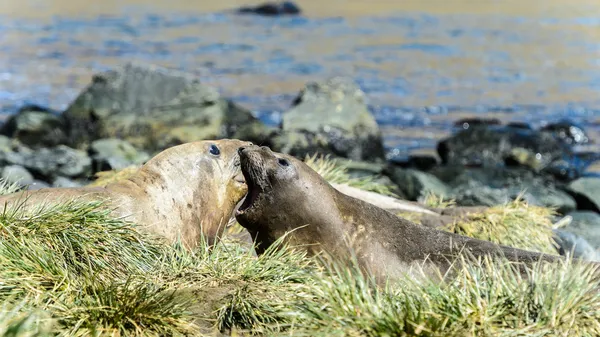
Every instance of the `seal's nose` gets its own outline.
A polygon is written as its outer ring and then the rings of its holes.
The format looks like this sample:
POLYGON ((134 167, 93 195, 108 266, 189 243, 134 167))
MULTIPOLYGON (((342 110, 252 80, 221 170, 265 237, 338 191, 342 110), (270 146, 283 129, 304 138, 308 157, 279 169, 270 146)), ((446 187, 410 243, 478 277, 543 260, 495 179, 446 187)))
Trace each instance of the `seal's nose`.
POLYGON ((242 155, 243 151, 247 148, 243 146, 242 146, 240 147, 239 147, 237 151, 239 155, 242 155))

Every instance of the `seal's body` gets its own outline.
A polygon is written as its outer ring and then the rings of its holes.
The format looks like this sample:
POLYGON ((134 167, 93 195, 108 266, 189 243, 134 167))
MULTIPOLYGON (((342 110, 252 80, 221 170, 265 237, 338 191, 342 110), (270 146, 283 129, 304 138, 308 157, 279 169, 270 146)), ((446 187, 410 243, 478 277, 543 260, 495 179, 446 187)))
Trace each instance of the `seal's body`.
POLYGON ((252 146, 240 149, 241 167, 248 186, 248 194, 236 214, 237 221, 249 231, 254 241, 257 254, 261 254, 278 239, 285 235, 284 241, 293 246, 302 246, 311 254, 325 251, 335 258, 346 260, 354 255, 360 267, 380 280, 389 277, 393 278, 408 274, 415 276, 441 276, 448 272, 454 259, 462 249, 476 257, 484 255, 501 254, 513 261, 531 263, 541 260, 554 261, 558 256, 546 255, 498 245, 485 241, 462 236, 415 224, 374 205, 341 193, 334 188, 317 173, 301 161, 291 156, 272 152, 269 148, 252 146), (421 267, 416 270, 412 268, 417 265, 421 267))
POLYGON ((247 146, 252 143, 237 140, 221 139, 223 140, 193 142, 171 147, 161 152, 147 162, 134 174, 128 178, 102 187, 50 188, 31 191, 18 192, 0 197, 0 206, 22 203, 21 207, 27 207, 76 199, 82 200, 105 200, 105 206, 112 210, 111 215, 136 223, 142 229, 161 236, 172 242, 179 240, 188 248, 194 248, 204 236, 210 246, 217 242, 225 227, 232 218, 236 207, 247 192, 247 187, 240 169, 240 162, 237 149, 242 146, 247 146))

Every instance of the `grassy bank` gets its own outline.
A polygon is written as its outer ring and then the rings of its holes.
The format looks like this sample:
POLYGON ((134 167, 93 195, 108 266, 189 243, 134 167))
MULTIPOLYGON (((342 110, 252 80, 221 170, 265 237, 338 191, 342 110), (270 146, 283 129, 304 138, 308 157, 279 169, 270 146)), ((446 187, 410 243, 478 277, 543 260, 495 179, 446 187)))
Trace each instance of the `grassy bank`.
MULTIPOLYGON (((52 206, 42 206, 30 212, 16 208, 0 213, 0 334, 8 336, 88 335, 135 336, 236 335, 311 336, 592 336, 600 334, 600 296, 596 291, 599 285, 592 277, 590 268, 575 264, 551 265, 541 264, 532 271, 531 280, 525 281, 507 265, 487 262, 464 268, 454 282, 446 284, 416 284, 410 278, 384 288, 378 288, 355 269, 328 268, 290 248, 273 249, 256 259, 249 247, 227 240, 210 250, 202 244, 195 252, 187 252, 177 245, 168 245, 156 238, 138 233, 133 224, 111 219, 98 203, 75 202, 52 206)), ((330 180, 348 177, 344 169, 313 159, 312 164, 330 180), (328 168, 329 176, 318 167, 328 168)), ((382 189, 373 180, 353 182, 370 190, 382 189)), ((526 203, 504 207, 505 213, 522 212, 526 203)), ((3 193, 10 189, 3 185, 3 193)))

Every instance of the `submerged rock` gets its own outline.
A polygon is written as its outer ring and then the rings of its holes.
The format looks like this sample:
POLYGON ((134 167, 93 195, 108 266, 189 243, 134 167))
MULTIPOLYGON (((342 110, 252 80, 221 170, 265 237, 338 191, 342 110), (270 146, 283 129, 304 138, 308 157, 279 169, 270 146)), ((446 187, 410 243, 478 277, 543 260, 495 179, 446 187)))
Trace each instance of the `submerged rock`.
POLYGON ((268 16, 296 15, 301 14, 301 10, 299 6, 292 2, 288 1, 284 1, 280 2, 272 2, 266 3, 256 6, 243 7, 237 10, 238 13, 245 14, 254 14, 268 16))
POLYGON ((249 111, 220 96, 216 89, 202 84, 198 79, 185 73, 152 65, 129 63, 121 67, 95 75, 92 82, 75 100, 64 113, 64 117, 68 124, 70 142, 74 148, 86 149, 92 141, 102 138, 119 138, 127 141, 137 147, 151 152, 159 151, 171 146, 198 140, 226 138, 240 138, 237 134, 238 128, 244 128, 244 139, 264 144, 267 130, 257 118, 249 111), (248 134, 249 129, 257 134, 248 134))
POLYGON ((385 157, 381 133, 375 120, 367 108, 364 92, 350 79, 342 77, 336 77, 322 83, 308 83, 293 103, 293 107, 283 115, 280 135, 274 139, 274 150, 302 158, 306 155, 316 153, 327 154, 359 161, 383 161, 385 157))
POLYGON ((136 150, 132 145, 125 141, 114 138, 110 138, 108 139, 102 139, 92 142, 89 153, 93 161, 94 171, 120 170, 131 165, 141 165, 151 157, 145 152, 136 150))
POLYGON ((50 147, 68 143, 66 128, 63 118, 50 109, 33 105, 21 108, 18 113, 10 117, 4 125, 0 129, 0 134, 19 140, 22 143, 32 148, 50 147))

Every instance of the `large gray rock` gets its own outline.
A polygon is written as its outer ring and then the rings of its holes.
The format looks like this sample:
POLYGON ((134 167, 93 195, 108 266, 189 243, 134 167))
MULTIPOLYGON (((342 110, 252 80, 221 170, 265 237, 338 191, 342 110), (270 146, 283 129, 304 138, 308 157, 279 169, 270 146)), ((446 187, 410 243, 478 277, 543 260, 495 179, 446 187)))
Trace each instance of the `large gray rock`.
POLYGON ((34 181, 34 177, 28 170, 21 166, 17 165, 8 165, 3 168, 1 173, 1 177, 7 182, 11 184, 15 183, 21 186, 31 185, 34 181))
POLYGON ((412 169, 406 169, 398 167, 390 166, 386 168, 385 173, 396 185, 405 197, 409 200, 417 201, 420 197, 424 197, 428 193, 432 193, 438 196, 448 198, 452 196, 451 189, 444 183, 435 176, 428 173, 412 169))
POLYGON ((582 168, 570 145, 550 131, 540 131, 513 125, 504 126, 485 123, 462 123, 463 127, 456 133, 438 143, 437 149, 443 163, 447 165, 481 166, 485 167, 512 166, 525 167, 535 172, 541 172, 550 167, 551 174, 556 169, 551 167, 553 163, 559 161, 566 165, 567 173, 565 179, 572 175, 577 176, 582 168))
POLYGON ((568 185, 568 191, 575 196, 579 207, 579 209, 592 210, 600 213, 600 178, 596 177, 584 177, 576 180, 572 182, 568 185))
POLYGON ((19 140, 21 143, 33 148, 50 147, 67 143, 65 124, 61 116, 54 113, 51 110, 36 106, 25 106, 18 113, 10 117, 4 125, 0 129, 0 134, 19 140))
POLYGON ((589 211, 577 211, 567 214, 572 217, 571 223, 563 229, 566 231, 573 233, 585 239, 596 249, 600 249, 600 216, 598 213, 589 211))
POLYGON ((569 255, 575 258, 592 261, 600 262, 600 253, 584 238, 576 234, 563 230, 554 230, 555 240, 559 247, 558 251, 560 255, 564 256, 569 255))
POLYGON ((58 177, 52 182, 52 187, 66 188, 79 187, 84 186, 80 182, 76 181, 63 177, 58 177))
POLYGON ((290 154, 302 158, 306 155, 316 153, 327 154, 359 161, 382 161, 385 157, 381 133, 374 118, 367 108, 365 94, 351 79, 340 77, 334 77, 323 83, 308 83, 295 100, 291 109, 283 114, 281 129, 281 134, 275 138, 273 146, 276 151, 290 154))
POLYGON ((556 208, 560 213, 564 214, 574 210, 577 206, 574 199, 568 194, 557 187, 552 180, 538 175, 526 169, 488 168, 466 168, 458 166, 451 167, 439 167, 429 171, 439 178, 451 188, 451 194, 458 204, 462 206, 492 206, 505 203, 515 199, 520 195, 531 204, 540 206, 556 208))
POLYGON ((114 138, 110 138, 108 139, 102 139, 92 142, 89 152, 94 164, 94 171, 119 170, 131 165, 141 165, 151 157, 147 153, 136 149, 129 142, 114 138))
POLYGON ((87 147, 91 141, 102 138, 118 138, 126 140, 135 146, 152 152, 161 150, 174 145, 203 139, 238 138, 264 143, 267 130, 251 112, 222 97, 216 89, 202 84, 197 78, 181 72, 146 64, 129 63, 119 68, 95 75, 92 82, 76 99, 63 114, 68 123, 71 146, 83 149, 87 147))
POLYGON ((2 156, 5 162, 9 164, 23 166, 35 176, 47 181, 51 181, 60 176, 74 178, 87 176, 91 174, 91 160, 85 152, 68 147, 64 145, 60 145, 52 148, 43 148, 36 150, 32 150, 22 146, 18 147, 16 151, 4 152, 2 156))

